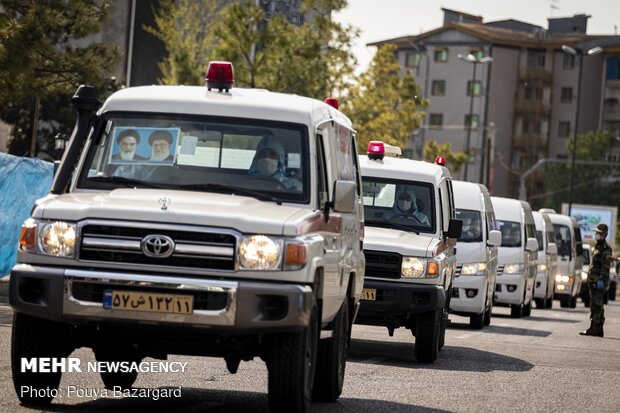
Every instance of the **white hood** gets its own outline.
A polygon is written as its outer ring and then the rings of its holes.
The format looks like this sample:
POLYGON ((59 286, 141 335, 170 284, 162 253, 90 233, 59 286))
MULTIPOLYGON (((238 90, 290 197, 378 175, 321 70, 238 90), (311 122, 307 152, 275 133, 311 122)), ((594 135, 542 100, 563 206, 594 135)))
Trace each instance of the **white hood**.
POLYGON ((235 229, 243 233, 251 233, 279 235, 296 235, 299 224, 317 213, 310 210, 292 206, 278 205, 274 202, 262 201, 249 197, 225 194, 166 190, 140 189, 117 189, 107 193, 95 192, 67 194, 56 197, 48 197, 35 212, 35 218, 53 219, 75 221, 86 219, 101 219, 152 222, 190 225, 211 226, 235 229), (161 198, 168 198, 170 202, 166 210, 162 210, 161 198))
POLYGON ((365 226, 364 249, 394 252, 406 256, 431 257, 435 246, 440 241, 431 237, 418 235, 412 232, 398 230, 378 227, 373 227, 365 226))
POLYGON ((486 251, 486 247, 483 242, 457 242, 456 248, 457 256, 457 262, 459 265, 463 264, 472 263, 487 262, 486 251))
POLYGON ((524 256, 525 252, 523 247, 498 247, 498 265, 515 264, 520 264, 524 262, 524 256))

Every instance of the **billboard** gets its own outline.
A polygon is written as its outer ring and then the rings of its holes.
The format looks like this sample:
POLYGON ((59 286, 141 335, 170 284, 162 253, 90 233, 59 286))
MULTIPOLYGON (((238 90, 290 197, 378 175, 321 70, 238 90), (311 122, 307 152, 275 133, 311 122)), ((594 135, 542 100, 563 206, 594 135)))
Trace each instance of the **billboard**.
MULTIPOLYGON (((607 238, 608 243, 613 246, 616 238, 617 213, 618 208, 613 206, 578 204, 573 204, 570 215, 574 218, 580 226, 582 234, 583 241, 594 241, 594 234, 593 229, 600 223, 604 223, 608 225, 609 229, 609 234, 607 238)), ((568 204, 562 203, 562 214, 568 214, 568 204)))

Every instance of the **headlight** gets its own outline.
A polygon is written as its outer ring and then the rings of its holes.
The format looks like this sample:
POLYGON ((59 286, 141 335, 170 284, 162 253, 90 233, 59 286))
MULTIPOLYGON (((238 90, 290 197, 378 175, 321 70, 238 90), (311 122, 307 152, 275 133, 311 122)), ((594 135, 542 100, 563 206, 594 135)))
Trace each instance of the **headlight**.
POLYGON ((559 274, 557 274, 555 278, 556 282, 567 283, 569 283, 573 281, 573 277, 571 276, 559 274))
POLYGON ((506 264, 504 268, 504 274, 513 274, 522 273, 523 271, 523 264, 506 264))
POLYGON ((401 273, 402 277, 411 278, 423 278, 425 270, 426 265, 426 261, 413 257, 404 257, 402 262, 401 273))
POLYGON ((240 269, 249 270, 272 270, 279 269, 282 255, 282 240, 275 240, 263 235, 254 235, 245 238, 240 242, 238 254, 240 269))
POLYGON ((541 272, 546 271, 547 269, 547 265, 545 264, 538 264, 538 271, 541 272))
POLYGON ((75 224, 71 224, 63 221, 50 222, 52 223, 43 224, 39 236, 40 247, 45 254, 63 257, 71 257, 74 255, 76 234, 75 228, 75 224))
POLYGON ((582 281, 587 281, 587 277, 588 275, 587 273, 582 271, 581 274, 582 281))
POLYGON ((468 264, 464 264, 462 267, 461 271, 461 275, 474 275, 483 276, 485 271, 487 267, 486 263, 472 263, 468 264))

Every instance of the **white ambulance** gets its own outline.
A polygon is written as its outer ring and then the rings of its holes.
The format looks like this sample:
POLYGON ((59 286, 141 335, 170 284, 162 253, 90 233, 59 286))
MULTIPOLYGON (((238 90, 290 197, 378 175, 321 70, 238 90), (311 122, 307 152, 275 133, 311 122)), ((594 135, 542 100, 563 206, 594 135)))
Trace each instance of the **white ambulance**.
POLYGON ((558 259, 553 226, 548 216, 537 211, 532 212, 534 218, 536 229, 536 236, 538 243, 538 252, 536 281, 534 295, 537 308, 547 309, 552 308, 553 302, 555 279, 557 272, 557 265, 558 259))
MULTIPOLYGON (((348 344, 363 285, 364 259, 361 248, 363 223, 361 184, 352 123, 333 106, 313 99, 258 90, 232 88, 233 70, 229 62, 210 63, 205 87, 159 86, 129 88, 116 92, 101 106, 92 87, 80 87, 73 99, 79 119, 49 195, 38 202, 22 229, 18 262, 10 277, 10 303, 15 311, 12 353, 13 380, 22 404, 43 405, 50 403, 53 396, 38 397, 18 391, 21 386, 58 389, 61 373, 43 375, 19 370, 21 357, 66 357, 78 346, 92 347, 97 360, 138 362, 146 357, 164 358, 169 354, 223 357, 230 372, 235 374, 240 362, 259 357, 267 362, 269 403, 272 411, 299 412, 307 410, 311 400, 336 401, 342 390, 348 344)), ((138 375, 132 372, 100 373, 106 387, 130 388, 138 375)))
POLYGON ((365 231, 364 252, 366 259, 366 273, 361 307, 356 323, 370 325, 385 326, 391 336, 396 328, 403 327, 410 329, 415 338, 415 357, 419 362, 432 363, 443 345, 456 261, 455 248, 456 240, 460 235, 460 221, 455 219, 454 201, 450 171, 442 165, 385 156, 385 145, 379 141, 370 141, 368 156, 360 156, 360 164, 363 180, 363 196, 365 219, 365 231))

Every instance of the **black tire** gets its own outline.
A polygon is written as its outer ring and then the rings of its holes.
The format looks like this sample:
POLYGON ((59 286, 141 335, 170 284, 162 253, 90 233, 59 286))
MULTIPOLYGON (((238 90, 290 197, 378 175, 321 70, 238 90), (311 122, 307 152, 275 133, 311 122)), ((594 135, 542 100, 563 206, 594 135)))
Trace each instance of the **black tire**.
POLYGON ((570 307, 571 297, 569 296, 561 296, 560 299, 560 305, 562 308, 566 308, 570 307))
POLYGON ((20 402, 25 405, 34 406, 48 406, 54 398, 59 386, 62 376, 61 372, 42 373, 38 372, 21 372, 21 358, 35 358, 48 357, 55 358, 68 357, 74 349, 69 339, 69 330, 66 325, 16 312, 13 319, 11 345, 11 367, 14 387, 20 402), (22 394, 22 386, 32 390, 22 394))
POLYGON ((575 297, 571 297, 569 304, 570 304, 570 308, 576 308, 577 306, 577 296, 573 296, 575 297))
POLYGON ((493 305, 491 303, 484 313, 484 326, 488 326, 491 324, 492 312, 493 305))
POLYGON ((485 312, 482 312, 482 313, 471 316, 470 317, 469 327, 472 329, 482 329, 484 326, 484 320, 485 312))
POLYGON ((584 307, 589 308, 590 306, 590 302, 589 291, 586 297, 584 294, 584 298, 583 296, 582 300, 584 304, 584 307))
POLYGON ((553 307, 553 297, 548 297, 546 303, 546 309, 552 309, 553 307))
POLYGON ((350 326, 349 319, 349 307, 348 300, 345 300, 342 305, 333 323, 333 336, 328 339, 319 340, 313 391, 312 397, 313 401, 334 402, 338 399, 342 392, 344 379, 348 347, 349 331, 350 326))
POLYGON ((318 341, 318 331, 317 310, 315 305, 312 309, 308 327, 300 333, 282 334, 273 336, 268 348, 267 366, 268 370, 268 395, 269 405, 272 412, 304 412, 310 407, 315 370, 318 341))
POLYGON ((418 314, 417 318, 415 340, 415 354, 416 360, 420 363, 432 363, 436 360, 438 352, 441 332, 441 322, 442 310, 418 314))
POLYGON ((538 298, 536 298, 534 299, 536 306, 537 309, 546 308, 546 299, 542 298, 544 299, 538 298))
POLYGON ((531 298, 528 304, 523 306, 523 312, 522 312, 524 317, 529 317, 531 314, 533 302, 533 298, 532 300, 531 298))
MULTIPOLYGON (((117 386, 123 389, 131 389, 138 376, 138 372, 101 372, 100 375, 106 389, 112 390, 117 386)), ((109 349, 107 348, 95 351, 95 357, 98 362, 140 362, 143 358, 131 355, 131 347, 126 352, 120 351, 118 347, 111 344, 109 349), (110 349, 116 350, 111 352, 110 349)))
POLYGON ((449 320, 448 312, 444 309, 440 323, 440 333, 438 346, 438 350, 441 351, 443 348, 445 344, 445 336, 446 330, 449 320))
POLYGON ((609 287, 608 294, 608 299, 612 301, 616 301, 617 287, 617 282, 611 282, 609 287))
POLYGON ((524 306, 522 302, 521 304, 512 304, 510 305, 511 311, 511 317, 514 318, 521 318, 523 315, 524 306))

